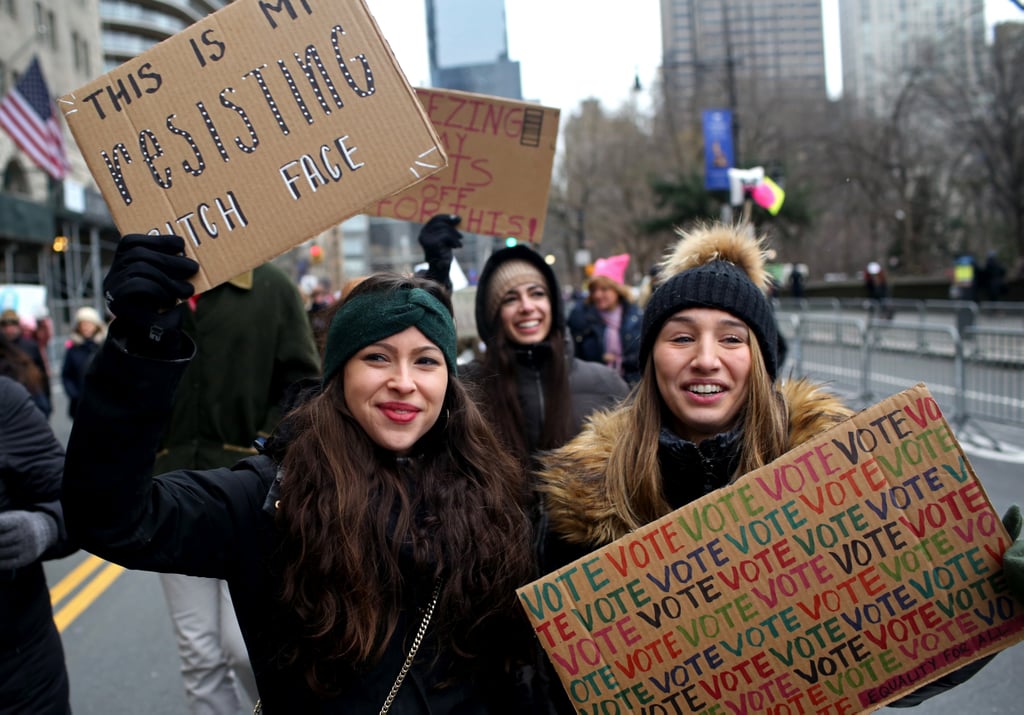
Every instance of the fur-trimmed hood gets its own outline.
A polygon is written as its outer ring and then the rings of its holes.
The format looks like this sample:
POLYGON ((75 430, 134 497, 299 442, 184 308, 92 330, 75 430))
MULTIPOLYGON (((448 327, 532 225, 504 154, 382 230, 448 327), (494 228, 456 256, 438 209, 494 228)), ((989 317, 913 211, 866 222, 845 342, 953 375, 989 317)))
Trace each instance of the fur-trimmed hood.
MULTIPOLYGON (((627 422, 629 403, 613 411, 594 413, 581 433, 569 443, 543 457, 539 480, 548 513, 549 526, 554 535, 568 542, 595 547, 607 544, 627 534, 630 528, 617 514, 604 487, 604 473, 617 436, 632 427, 627 422)), ((781 383, 779 389, 788 407, 789 415, 789 449, 794 448, 854 414, 840 399, 819 384, 801 379, 781 383)))

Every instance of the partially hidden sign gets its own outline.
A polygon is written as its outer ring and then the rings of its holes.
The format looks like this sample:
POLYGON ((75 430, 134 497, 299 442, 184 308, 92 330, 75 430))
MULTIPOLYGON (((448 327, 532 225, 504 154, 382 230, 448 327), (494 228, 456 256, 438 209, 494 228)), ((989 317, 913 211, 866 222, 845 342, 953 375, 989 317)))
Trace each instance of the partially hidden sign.
POLYGON ((759 470, 519 590, 518 595, 576 710, 582 713, 768 713, 772 714, 868 712, 950 671, 1024 639, 1024 607, 1009 595, 1000 563, 1011 540, 927 387, 918 385, 877 404, 759 470))
POLYGON ((439 212, 457 214, 463 217, 459 229, 472 233, 495 236, 514 236, 525 242, 539 243, 543 234, 558 131, 559 110, 535 104, 452 90, 417 88, 416 93, 447 150, 449 161, 448 167, 402 193, 380 201, 366 210, 368 214, 424 223, 439 212))
POLYGON ((439 139, 363 0, 250 2, 234 2, 89 84, 59 99, 58 104, 121 233, 175 233, 185 238, 188 253, 201 264, 196 288, 211 287, 271 258, 355 214, 370 203, 408 187, 446 166, 447 158, 439 139))

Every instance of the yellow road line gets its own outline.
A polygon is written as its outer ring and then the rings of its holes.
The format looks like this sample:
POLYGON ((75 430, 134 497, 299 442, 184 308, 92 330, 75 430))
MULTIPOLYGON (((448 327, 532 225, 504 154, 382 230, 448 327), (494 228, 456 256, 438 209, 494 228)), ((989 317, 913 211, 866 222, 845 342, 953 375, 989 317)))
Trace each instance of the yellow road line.
POLYGON ((50 590, 51 602, 55 607, 61 601, 105 562, 98 557, 93 555, 89 555, 50 590))
POLYGON ((108 564, 63 607, 54 614, 54 620, 59 632, 63 632, 66 627, 76 618, 118 578, 125 569, 115 564, 108 564))

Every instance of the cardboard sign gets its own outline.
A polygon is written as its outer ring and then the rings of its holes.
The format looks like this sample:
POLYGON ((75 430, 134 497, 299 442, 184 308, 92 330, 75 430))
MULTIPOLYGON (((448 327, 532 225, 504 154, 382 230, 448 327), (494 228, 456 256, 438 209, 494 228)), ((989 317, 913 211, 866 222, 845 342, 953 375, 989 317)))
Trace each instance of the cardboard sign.
POLYGON ((578 712, 592 713, 850 713, 870 711, 966 663, 1024 640, 1024 607, 1009 595, 1000 563, 1010 539, 940 411, 923 384, 881 402, 739 480, 519 590, 518 595, 578 712))
POLYGON ((367 209, 366 213, 425 224, 436 213, 452 213, 462 216, 460 230, 489 236, 513 236, 535 244, 542 239, 558 130, 559 110, 534 104, 451 90, 415 89, 424 108, 447 149, 449 160, 448 168, 400 194, 381 201, 367 209))
POLYGON ((201 264, 196 286, 202 291, 266 261, 356 213, 370 203, 401 190, 445 167, 447 159, 441 142, 362 0, 234 2, 93 82, 57 101, 121 233, 175 233, 185 238, 189 254, 201 264))

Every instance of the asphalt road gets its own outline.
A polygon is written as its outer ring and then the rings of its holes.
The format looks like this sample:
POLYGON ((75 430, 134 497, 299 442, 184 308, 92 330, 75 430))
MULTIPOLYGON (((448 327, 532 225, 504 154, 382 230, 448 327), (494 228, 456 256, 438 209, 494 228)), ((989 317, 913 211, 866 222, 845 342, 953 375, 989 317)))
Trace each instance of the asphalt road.
MULTIPOLYGON (((186 712, 178 670, 178 661, 169 619, 158 577, 153 573, 122 571, 82 552, 46 565, 51 592, 76 569, 91 569, 87 577, 75 580, 81 584, 54 604, 59 625, 66 622, 62 635, 71 682, 72 704, 75 715, 179 715, 186 712)), ((915 709, 930 715, 960 715, 964 713, 1016 715, 1024 710, 1024 680, 1021 676, 1024 642, 1002 652, 973 679, 915 709)), ((1024 504, 1024 430, 1003 430, 999 435, 1004 441, 1002 453, 993 452, 970 440, 962 442, 994 506, 1001 513, 1013 503, 1024 504)), ((70 428, 60 394, 55 399, 57 411, 50 422, 60 438, 66 441, 70 428)), ((898 712, 888 708, 879 712, 898 712)))

